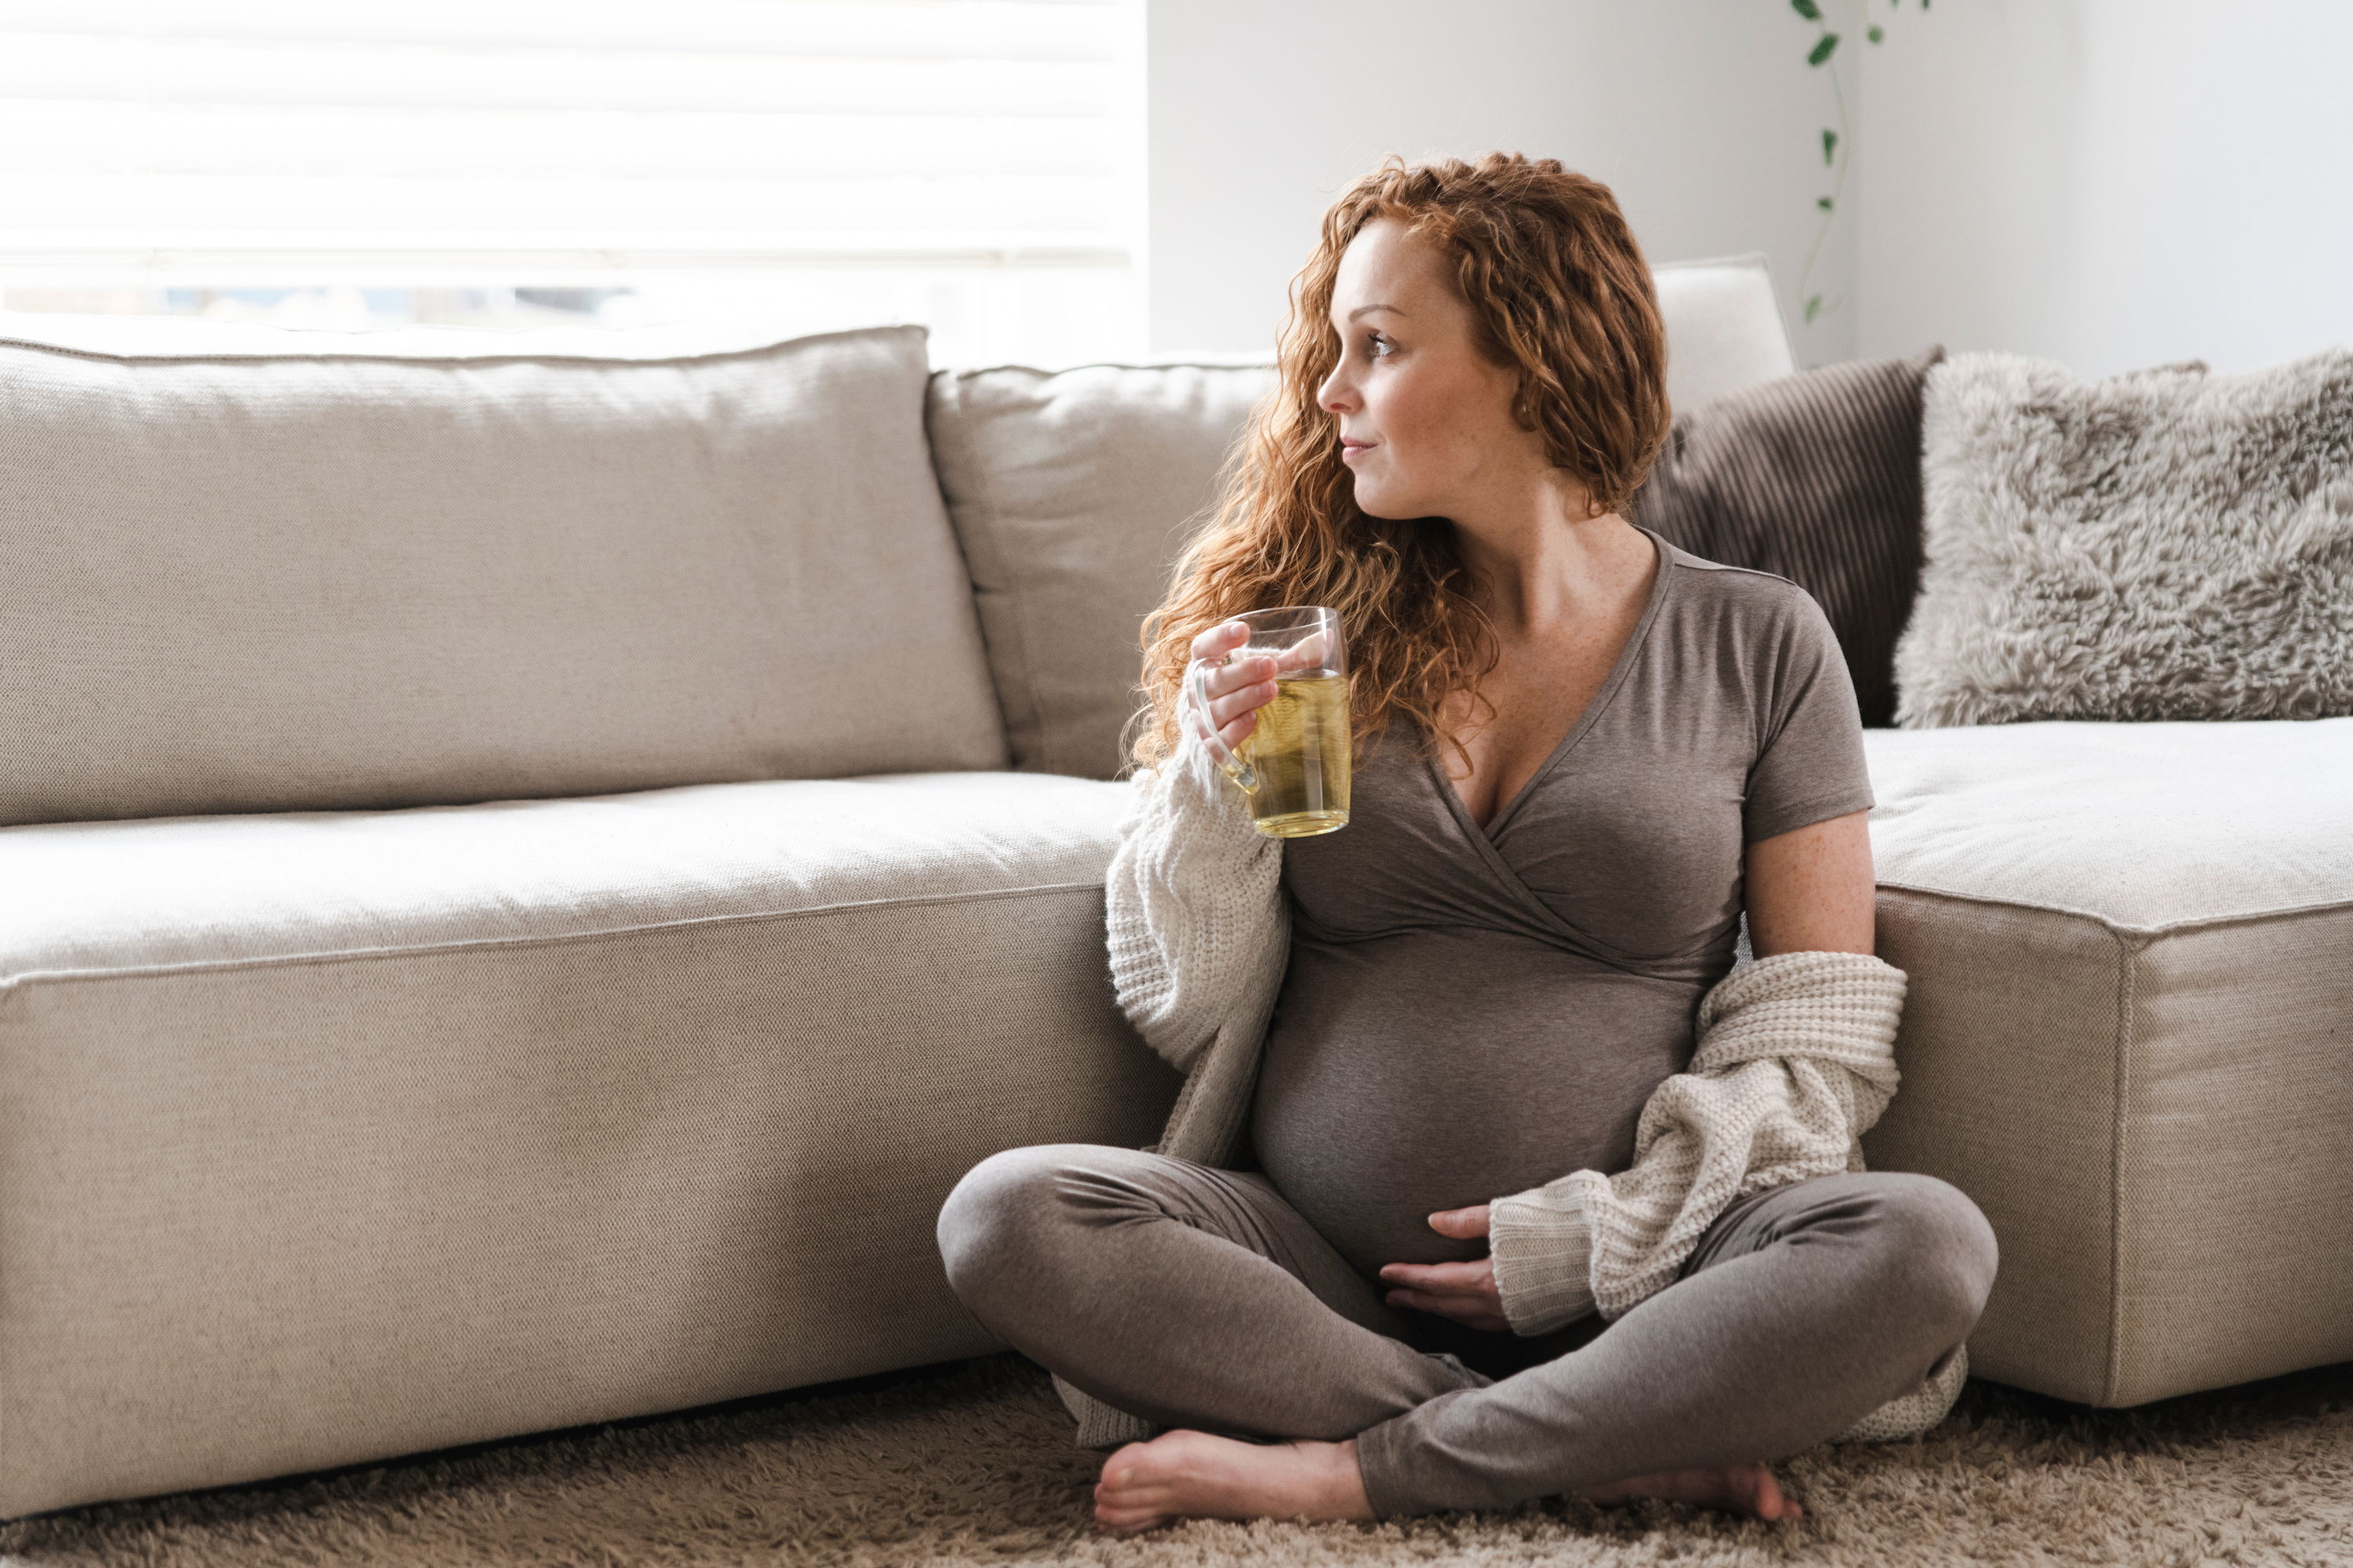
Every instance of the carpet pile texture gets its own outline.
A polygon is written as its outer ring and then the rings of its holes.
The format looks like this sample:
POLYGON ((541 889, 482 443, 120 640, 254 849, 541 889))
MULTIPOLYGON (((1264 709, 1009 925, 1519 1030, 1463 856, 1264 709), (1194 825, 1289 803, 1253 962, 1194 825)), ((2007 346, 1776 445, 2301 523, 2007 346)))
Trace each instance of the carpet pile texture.
POLYGON ((1767 1526, 1661 1503, 1608 1511, 1556 1497, 1503 1512, 1434 1514, 1369 1524, 1192 1520, 1124 1538, 1097 1531, 1090 1495, 1103 1456, 1076 1448, 1045 1371, 1010 1351, 672 1416, 590 1428, 245 1488, 72 1510, 0 1526, 0 1561, 9 1568, 351 1568, 430 1563, 506 1568, 717 1568, 721 1565, 1101 1564, 1107 1568, 1599 1565, 1838 1564, 1863 1568, 1940 1563, 2339 1564, 2353 1563, 2353 1363, 2121 1412, 2094 1412, 1974 1382, 1947 1422, 1923 1438, 1886 1446, 1823 1446, 1778 1467, 1809 1515, 1800 1524, 1767 1526))

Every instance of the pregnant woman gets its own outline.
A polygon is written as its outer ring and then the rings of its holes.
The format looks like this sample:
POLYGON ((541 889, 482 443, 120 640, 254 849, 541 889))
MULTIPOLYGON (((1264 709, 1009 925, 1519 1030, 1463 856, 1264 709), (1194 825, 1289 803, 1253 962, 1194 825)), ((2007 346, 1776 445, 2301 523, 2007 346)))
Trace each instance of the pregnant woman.
POLYGON ((1107 881, 1111 962, 1120 1003, 1149 1044, 1188 1075, 1165 1136, 1147 1150, 1071 1143, 1007 1150, 975 1166, 943 1205, 937 1234, 953 1288, 982 1323, 1052 1372, 1089 1447, 1113 1445, 1094 1492, 1099 1524, 1123 1533, 1183 1517, 1371 1519, 1556 1495, 1674 1498, 1772 1520, 1798 1515, 1766 1465, 1822 1441, 1924 1431, 1949 1409, 1997 1262, 1990 1229, 1963 1193, 1929 1177, 1862 1171, 1856 1139, 1888 1102, 1904 975, 1875 958, 1864 758, 1853 690, 1823 613, 1787 580, 1704 562, 1625 519, 1629 499, 1668 432, 1663 336, 1648 270, 1610 193, 1552 162, 1501 156, 1377 171, 1342 196, 1297 286, 1277 395, 1259 417, 1224 504, 1147 627, 1147 715, 1131 811, 1107 881), (1310 603, 1342 613, 1358 760, 1350 825, 1320 838, 1264 838, 1219 764, 1276 693, 1266 660, 1242 656, 1241 610, 1310 603))

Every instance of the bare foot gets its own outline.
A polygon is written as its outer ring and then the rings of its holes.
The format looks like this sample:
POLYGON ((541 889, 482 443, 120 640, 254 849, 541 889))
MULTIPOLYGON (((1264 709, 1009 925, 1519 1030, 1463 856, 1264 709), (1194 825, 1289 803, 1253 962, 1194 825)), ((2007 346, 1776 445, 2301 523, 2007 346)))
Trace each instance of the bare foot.
POLYGON ((1770 1469, 1759 1462, 1719 1467, 1656 1473, 1585 1489, 1582 1496, 1602 1506, 1615 1506, 1641 1497, 1686 1502, 1701 1507, 1747 1515, 1767 1521, 1802 1519, 1801 1506, 1783 1495, 1770 1469))
POLYGON ((1374 1518, 1356 1464, 1355 1441, 1250 1444, 1190 1429, 1176 1429, 1144 1443, 1126 1444, 1107 1457, 1094 1489, 1098 1525, 1115 1533, 1134 1533, 1181 1518, 1349 1520, 1374 1518))

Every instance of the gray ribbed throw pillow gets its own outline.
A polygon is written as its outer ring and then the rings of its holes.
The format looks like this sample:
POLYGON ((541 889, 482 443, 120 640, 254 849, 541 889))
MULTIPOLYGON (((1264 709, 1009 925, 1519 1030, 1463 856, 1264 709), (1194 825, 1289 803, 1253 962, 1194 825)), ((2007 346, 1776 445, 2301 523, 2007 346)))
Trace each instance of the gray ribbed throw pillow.
POLYGON ((1898 650, 1899 721, 1908 727, 2062 719, 2121 721, 2302 719, 2353 714, 2353 350, 2338 349, 2256 372, 2226 376, 2175 366, 2084 383, 2055 363, 1995 355, 1962 355, 1927 378, 1924 412, 1926 557, 1918 610, 1898 650))
POLYGON ((1772 572, 1805 588, 1820 603, 1842 647, 1865 726, 1887 726, 1894 713, 1894 650, 1911 607, 1920 566, 1920 412, 1923 378, 1944 355, 1939 346, 1912 358, 1846 362, 1768 381, 1679 413, 1665 448, 1634 502, 1634 518, 1684 548, 1710 560, 1772 572))

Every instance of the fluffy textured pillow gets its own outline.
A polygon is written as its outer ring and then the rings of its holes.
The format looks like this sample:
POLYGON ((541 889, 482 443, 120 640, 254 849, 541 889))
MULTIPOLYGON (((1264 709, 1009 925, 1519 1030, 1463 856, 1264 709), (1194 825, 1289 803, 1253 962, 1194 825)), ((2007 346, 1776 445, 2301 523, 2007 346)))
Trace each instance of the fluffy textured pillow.
POLYGON ((1924 376, 1944 355, 1939 347, 1912 358, 1847 362, 1767 381, 1678 413, 1670 440, 1634 503, 1634 519, 1707 560, 1773 572, 1802 586, 1820 602, 1845 653, 1864 725, 1885 727, 1895 711, 1892 655, 1912 602, 1920 563, 1920 401, 1924 376))
POLYGON ((2177 366, 2084 383, 2055 364, 1990 354, 1960 355, 1928 377, 1924 409, 1926 563, 1919 605, 1897 651, 1898 723, 1912 727, 2053 719, 2145 721, 2306 718, 2353 714, 2353 351, 2336 350, 2259 372, 2227 376, 2177 366))

